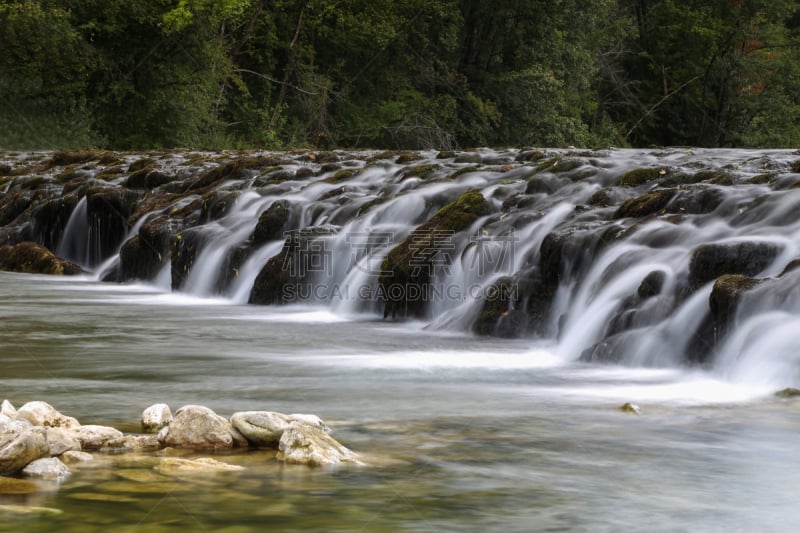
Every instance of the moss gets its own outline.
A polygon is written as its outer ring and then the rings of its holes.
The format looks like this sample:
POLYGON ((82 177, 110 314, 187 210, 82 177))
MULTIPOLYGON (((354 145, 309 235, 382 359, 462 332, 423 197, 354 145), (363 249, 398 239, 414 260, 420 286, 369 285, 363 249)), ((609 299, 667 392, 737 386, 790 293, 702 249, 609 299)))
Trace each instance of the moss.
POLYGON ((383 263, 379 284, 381 292, 385 297, 384 316, 422 316, 425 305, 424 298, 413 298, 427 291, 436 261, 442 259, 438 255, 448 243, 447 238, 467 229, 480 217, 489 213, 489 207, 482 194, 476 190, 471 190, 464 193, 455 201, 443 207, 429 220, 414 230, 410 236, 390 251, 383 263), (401 288, 399 295, 395 288, 401 288))
POLYGON ((452 159, 456 157, 457 156, 456 152, 452 151, 441 151, 437 154, 436 159, 452 159))
POLYGON ((629 217, 638 218, 657 213, 666 207, 669 202, 677 192, 675 189, 662 189, 626 200, 617 210, 614 215, 614 218, 625 218, 629 217))
POLYGON ((113 178, 119 176, 125 172, 125 167, 122 165, 116 165, 103 169, 94 176, 98 179, 113 178))
POLYGON ((589 205, 603 207, 607 207, 612 204, 612 201, 608 189, 600 189, 592 194, 588 202, 589 205))
POLYGON ((155 160, 151 158, 142 158, 131 163, 128 167, 128 172, 133 173, 137 172, 154 167, 156 164, 155 160))
POLYGON ((744 183, 749 184, 763 184, 767 185, 772 184, 774 180, 780 174, 776 172, 770 172, 768 173, 759 174, 745 181, 744 183))
POLYGON ((456 170, 447 176, 448 179, 453 180, 464 174, 480 171, 484 166, 480 164, 478 164, 465 167, 456 170))
POLYGON ((651 181, 654 181, 667 174, 667 170, 664 168, 638 168, 629 171, 622 175, 619 180, 618 185, 628 187, 635 187, 651 181))
POLYGON ((357 175, 359 171, 355 169, 341 169, 336 172, 331 176, 322 181, 328 183, 335 184, 346 181, 352 178, 357 175))
POLYGON ((73 151, 61 151, 55 152, 47 162, 48 167, 61 166, 86 162, 100 159, 103 154, 96 150, 77 150, 73 151))
POLYGON ((559 161, 560 157, 556 156, 547 159, 537 164, 535 168, 536 172, 541 172, 549 169, 559 161))
POLYGON ((578 168, 584 165, 584 161, 579 159, 571 158, 561 158, 547 170, 553 173, 562 173, 569 172, 578 168))
POLYGON ((441 168, 441 166, 435 163, 427 163, 406 169, 403 173, 401 179, 417 178, 424 179, 433 173, 441 168))
POLYGON ((408 152, 403 152, 399 155, 395 161, 398 164, 406 164, 417 161, 423 159, 422 155, 416 152, 406 151, 408 152))
POLYGON ((85 273, 79 266, 58 257, 45 247, 33 242, 22 242, 13 246, 7 245, 0 247, 0 270, 27 273, 58 275, 75 275, 85 273))

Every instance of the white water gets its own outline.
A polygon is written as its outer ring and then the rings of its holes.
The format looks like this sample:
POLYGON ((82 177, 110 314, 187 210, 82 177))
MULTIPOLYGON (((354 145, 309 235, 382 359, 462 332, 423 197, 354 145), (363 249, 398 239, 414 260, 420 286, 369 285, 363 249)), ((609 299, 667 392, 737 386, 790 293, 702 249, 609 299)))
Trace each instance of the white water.
MULTIPOLYGON (((615 359, 634 367, 676 368, 683 366, 691 335, 708 316, 709 284, 685 298, 679 294, 685 285, 693 250, 704 244, 754 242, 775 244, 781 252, 757 277, 776 277, 800 252, 800 224, 793 215, 800 204, 800 191, 785 189, 797 177, 787 171, 796 156, 789 151, 677 150, 652 151, 616 150, 580 156, 553 149, 552 155, 584 159, 579 171, 592 170, 594 174, 573 182, 567 174, 533 173, 533 166, 513 162, 519 151, 480 151, 482 157, 500 161, 448 180, 449 173, 473 164, 435 159, 433 153, 413 165, 436 163, 443 167, 424 178, 402 178, 407 167, 388 162, 368 166, 362 156, 347 163, 364 171, 341 183, 324 183, 334 172, 259 188, 250 183, 225 182, 218 189, 242 192, 224 216, 200 227, 207 239, 175 301, 244 304, 261 267, 282 249, 282 238, 253 250, 223 294, 217 290, 220 268, 233 248, 247 241, 260 215, 279 199, 291 203, 290 230, 323 225, 336 229, 336 233, 316 239, 321 261, 298 290, 302 304, 315 307, 311 315, 286 311, 263 311, 268 320, 313 320, 313 316, 348 320, 354 317, 381 317, 383 306, 377 295, 381 264, 389 251, 441 208, 469 189, 479 189, 493 210, 468 230, 448 238, 447 261, 434 272, 433 285, 442 289, 427 305, 426 329, 468 332, 482 310, 482 297, 497 279, 531 271, 540 263, 539 249, 546 235, 572 227, 587 234, 584 247, 570 250, 552 306, 545 331, 558 331, 558 339, 530 339, 532 349, 543 341, 549 344, 549 353, 565 364, 578 360, 588 350, 606 338, 626 302, 652 271, 665 274, 659 294, 637 306, 635 323, 622 332, 615 359), (737 185, 703 185, 723 198, 711 212, 638 220, 607 221, 616 208, 585 207, 594 192, 613 185, 626 170, 652 165, 693 173, 700 169, 727 169, 737 185), (595 251, 597 232, 615 225, 628 231, 602 251, 595 251), (547 186, 548 193, 534 187, 523 208, 505 208, 504 202, 526 190, 535 179, 547 186), (747 184, 745 180, 767 171, 776 172, 775 185, 747 184), (360 214, 362 207, 379 198, 383 202, 360 214)), ((771 388, 799 385, 800 341, 790 333, 800 320, 800 299, 787 281, 777 301, 772 290, 743 302, 734 334, 708 355, 710 375, 736 386, 752 386, 758 395, 771 388)), ((86 220, 86 201, 81 200, 65 230, 58 252, 88 266, 92 239, 86 220)), ((647 184, 637 188, 616 187, 609 190, 623 199, 638 196, 655 187, 647 184)), ((168 266, 151 283, 167 289, 170 277, 168 266)), ((98 269, 99 276, 117 267, 113 256, 98 269)), ((149 214, 135 223, 127 239, 134 236, 149 214)), ((316 165, 298 161, 296 167, 316 165)))

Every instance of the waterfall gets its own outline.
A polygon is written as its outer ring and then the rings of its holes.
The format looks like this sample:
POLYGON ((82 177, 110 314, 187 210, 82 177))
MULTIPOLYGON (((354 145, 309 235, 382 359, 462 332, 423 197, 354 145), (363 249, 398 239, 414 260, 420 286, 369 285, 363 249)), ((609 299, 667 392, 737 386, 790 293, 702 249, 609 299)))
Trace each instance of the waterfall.
MULTIPOLYGON (((800 317, 793 265, 800 256, 800 194, 795 153, 784 150, 481 150, 459 153, 256 153, 231 176, 214 176, 212 166, 177 171, 174 180, 136 197, 136 220, 117 220, 117 228, 130 226, 121 248, 109 258, 99 257, 100 231, 88 222, 86 195, 79 200, 64 230, 57 253, 92 269, 104 258, 101 275, 114 271, 121 282, 146 275, 150 282, 201 297, 222 296, 234 303, 299 303, 317 305, 339 315, 420 319, 430 328, 532 338, 531 343, 557 343, 556 353, 565 361, 607 361, 639 366, 702 365, 733 381, 744 379, 791 383, 800 378, 800 342, 791 334, 800 317), (481 206, 460 205, 474 192, 480 192, 481 206), (391 295, 388 290, 418 291, 391 295), (384 310, 397 299, 391 314, 384 310)), ((179 154, 162 164, 167 168, 186 164, 179 154)), ((123 179, 106 187, 122 187, 123 179)))

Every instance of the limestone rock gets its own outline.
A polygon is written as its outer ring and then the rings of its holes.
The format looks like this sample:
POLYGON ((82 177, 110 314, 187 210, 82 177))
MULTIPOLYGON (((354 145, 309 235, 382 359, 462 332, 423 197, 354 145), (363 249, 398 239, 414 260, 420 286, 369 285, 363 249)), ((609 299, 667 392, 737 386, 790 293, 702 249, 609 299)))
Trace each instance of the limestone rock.
POLYGON ((120 438, 111 439, 105 442, 102 447, 104 450, 125 451, 155 451, 162 447, 156 435, 125 435, 120 438))
POLYGON ((93 455, 89 453, 80 451, 67 451, 62 454, 60 458, 64 463, 77 463, 86 462, 90 461, 94 459, 93 455))
POLYGON ((287 415, 275 412, 265 411, 248 411, 235 413, 231 418, 231 425, 240 432, 252 445, 262 447, 276 447, 284 431, 289 425, 291 421, 287 415))
POLYGON ((61 481, 67 478, 71 473, 69 469, 60 459, 54 457, 52 458, 45 458, 36 460, 27 465, 22 471, 25 476, 29 478, 57 481, 61 481))
POLYGON ((57 427, 53 428, 46 428, 46 436, 50 451, 50 456, 59 456, 68 451, 80 451, 82 446, 80 441, 74 433, 69 429, 57 427))
POLYGON ((58 411, 48 403, 40 401, 33 401, 25 404, 18 410, 18 415, 27 420, 35 426, 71 428, 75 428, 81 425, 75 418, 64 415, 58 411))
POLYGON ((160 473, 169 474, 200 473, 205 472, 232 471, 237 471, 244 470, 244 467, 221 462, 211 458, 207 458, 187 459, 174 457, 162 458, 160 463, 153 468, 160 473))
POLYGON ((168 425, 173 419, 171 411, 167 404, 160 403, 152 405, 144 410, 142 414, 142 429, 144 433, 157 433, 162 428, 168 425))
POLYGON ((326 432, 319 428, 298 422, 292 422, 284 432, 279 443, 279 451, 277 455, 278 460, 293 464, 302 464, 310 466, 320 466, 337 464, 343 462, 358 462, 357 455, 329 436, 326 432))
POLYGON ((18 417, 18 412, 11 403, 7 400, 3 400, 2 404, 0 404, 0 414, 7 416, 8 418, 15 419, 18 417))
POLYGON ((159 433, 158 440, 168 447, 215 450, 222 449, 228 449, 239 446, 247 447, 247 440, 224 418, 218 415, 212 410, 206 407, 195 405, 188 405, 181 408, 176 412, 172 423, 159 433))
POLYGON ((82 450, 96 450, 102 448, 107 441, 124 437, 123 433, 115 428, 96 425, 86 425, 71 430, 71 433, 80 441, 82 450))
POLYGON ((33 427, 25 421, 9 421, 0 433, 0 475, 12 474, 20 471, 29 463, 37 459, 49 456, 49 450, 44 429, 39 427, 33 427))

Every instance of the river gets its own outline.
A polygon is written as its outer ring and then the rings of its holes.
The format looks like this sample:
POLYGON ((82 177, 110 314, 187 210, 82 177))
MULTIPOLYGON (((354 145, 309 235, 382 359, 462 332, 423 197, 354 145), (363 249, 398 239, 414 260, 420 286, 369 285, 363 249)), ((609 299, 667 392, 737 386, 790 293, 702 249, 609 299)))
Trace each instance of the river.
POLYGON ((773 388, 723 379, 716 373, 682 367, 639 368, 581 363, 560 357, 558 348, 527 339, 507 340, 425 328, 424 322, 389 323, 370 315, 348 315, 313 306, 265 307, 165 292, 151 285, 115 285, 95 281, 4 273, 0 275, 2 395, 18 406, 30 400, 44 400, 84 423, 101 423, 134 432, 142 409, 155 402, 205 405, 226 417, 239 410, 316 413, 329 423, 337 440, 363 455, 365 465, 316 470, 277 463, 269 452, 246 452, 217 458, 246 467, 244 471, 176 478, 155 472, 151 455, 97 455, 93 465, 76 467, 68 481, 32 494, 0 494, 0 503, 45 507, 61 513, 0 514, 1 531, 261 531, 266 530, 377 531, 793 531, 798 518, 800 400, 777 400, 773 388), (620 411, 626 401, 639 405, 640 415, 620 411))

